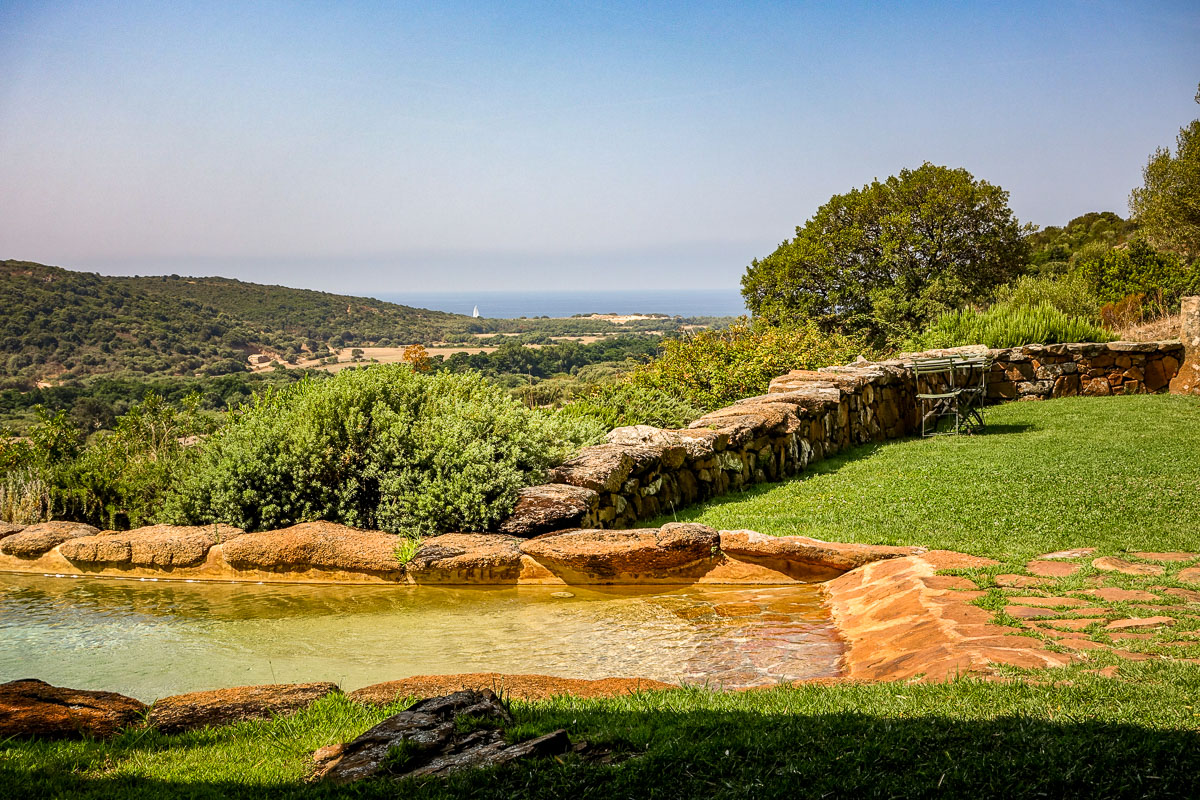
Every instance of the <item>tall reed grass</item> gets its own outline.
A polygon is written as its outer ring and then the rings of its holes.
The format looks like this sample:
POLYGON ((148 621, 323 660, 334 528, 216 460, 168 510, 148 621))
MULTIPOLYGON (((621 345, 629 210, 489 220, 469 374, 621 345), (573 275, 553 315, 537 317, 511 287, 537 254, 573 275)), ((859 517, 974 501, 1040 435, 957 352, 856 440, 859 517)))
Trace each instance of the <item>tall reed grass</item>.
POLYGON ((27 472, 9 472, 0 479, 0 521, 22 525, 27 525, 50 520, 51 500, 49 485, 40 478, 27 472))
POLYGON ((1086 319, 1066 314, 1049 303, 1040 303, 1033 306, 1014 307, 1006 304, 998 304, 984 311, 969 309, 941 314, 928 329, 911 344, 915 350, 982 344, 996 349, 1037 343, 1046 344, 1077 342, 1108 342, 1116 338, 1111 330, 1094 324, 1086 319))

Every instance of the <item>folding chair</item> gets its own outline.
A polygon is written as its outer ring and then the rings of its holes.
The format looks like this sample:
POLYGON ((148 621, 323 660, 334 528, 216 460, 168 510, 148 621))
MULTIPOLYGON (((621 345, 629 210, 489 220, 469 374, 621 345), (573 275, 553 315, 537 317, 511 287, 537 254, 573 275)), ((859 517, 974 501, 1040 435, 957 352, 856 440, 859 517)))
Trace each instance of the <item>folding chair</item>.
POLYGON ((982 429, 985 425, 984 416, 984 408, 987 392, 987 382, 991 367, 991 360, 985 353, 953 357, 956 370, 956 384, 959 388, 957 401, 959 425, 963 432, 972 433, 982 429))
POLYGON ((955 366, 953 358, 925 358, 913 360, 913 368, 916 379, 917 397, 921 421, 921 435, 925 437, 944 434, 959 433, 958 399, 960 391, 956 385, 955 366), (942 419, 953 420, 953 429, 939 432, 939 424, 942 419))

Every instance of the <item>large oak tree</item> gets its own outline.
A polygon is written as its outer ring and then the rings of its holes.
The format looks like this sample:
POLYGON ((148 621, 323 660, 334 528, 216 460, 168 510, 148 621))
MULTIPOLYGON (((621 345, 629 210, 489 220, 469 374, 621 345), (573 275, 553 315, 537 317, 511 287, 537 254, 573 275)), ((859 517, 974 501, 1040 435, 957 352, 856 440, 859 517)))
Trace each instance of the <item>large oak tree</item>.
POLYGON ((899 340, 917 331, 940 312, 987 300, 995 288, 1021 273, 1029 253, 1019 224, 1008 205, 1008 193, 997 186, 975 179, 968 171, 928 164, 831 198, 795 234, 764 259, 753 261, 741 283, 747 306, 754 315, 779 324, 810 318, 827 330, 838 329, 866 333, 877 341, 899 340))

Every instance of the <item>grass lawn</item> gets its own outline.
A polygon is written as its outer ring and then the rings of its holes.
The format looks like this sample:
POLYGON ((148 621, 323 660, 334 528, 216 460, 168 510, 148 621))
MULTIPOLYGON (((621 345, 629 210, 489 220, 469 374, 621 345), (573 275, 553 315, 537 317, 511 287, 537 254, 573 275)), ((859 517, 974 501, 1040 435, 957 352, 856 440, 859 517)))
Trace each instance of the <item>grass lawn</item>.
MULTIPOLYGON (((1180 659, 1200 655, 1200 605, 1170 590, 1189 592, 1175 576, 1198 559, 1166 563, 1157 576, 1100 573, 1085 556, 1074 575, 1015 588, 1005 580, 1031 577, 1025 562, 1047 551, 1084 546, 1151 565, 1135 551, 1200 551, 1200 399, 1144 396, 1011 404, 989 410, 989 431, 981 436, 902 441, 863 447, 813 466, 801 479, 754 489, 678 513, 680 520, 835 540, 948 548, 998 559, 1000 566, 962 572, 988 593, 976 602, 994 612, 996 621, 1056 644, 1045 619, 1015 620, 1007 612, 1015 595, 1079 596, 1101 587, 1135 589, 1153 595, 1151 602, 1087 598, 1103 619, 1080 633, 1103 645, 1083 664, 992 681, 966 678, 942 684, 842 684, 727 693, 693 688, 601 700, 559 699, 513 705, 519 739, 566 727, 574 738, 609 744, 623 758, 609 766, 551 759, 423 782, 368 781, 339 791, 361 797, 584 798, 905 797, 1195 797, 1200 783, 1200 667, 1180 659), (1145 613, 1170 615, 1175 624, 1119 641, 1103 622, 1145 613), (1094 670, 1117 665, 1117 678, 1094 670)), ((332 695, 293 717, 169 736, 146 730, 129 730, 111 742, 0 741, 0 797, 322 797, 336 790, 304 784, 309 752, 351 738, 401 707, 369 708, 332 695)))
MULTIPOLYGON (((561 699, 513 706, 520 739, 564 727, 575 737, 611 745, 622 759, 610 766, 551 759, 424 782, 369 781, 340 791, 360 797, 584 798, 903 797, 1193 797, 1200 766, 1200 669, 1164 663, 1129 665, 1131 682, 1107 679, 1075 669, 1042 674, 1059 682, 986 682, 966 679, 940 685, 892 684, 813 686, 735 693, 690 689, 603 700, 561 699)), ((308 754, 317 747, 355 735, 399 708, 370 709, 332 695, 293 717, 173 736, 131 730, 112 742, 0 742, 0 792, 9 797, 159 797, 266 798, 330 796, 335 790, 303 784, 308 754)))
MULTIPOLYGON (((1045 552, 1083 546, 1096 547, 1101 554, 1146 550, 1195 550, 1200 547, 1200 519, 1196 505, 1200 492, 1200 397, 1144 395, 1011 403, 987 409, 987 432, 975 436, 915 438, 857 447, 810 466, 802 477, 783 483, 762 485, 679 511, 674 518, 724 529, 748 528, 772 535, 802 535, 834 541, 916 545, 956 550, 1007 561, 1023 561, 1045 552)), ((657 525, 672 519, 666 516, 647 525, 657 525)))

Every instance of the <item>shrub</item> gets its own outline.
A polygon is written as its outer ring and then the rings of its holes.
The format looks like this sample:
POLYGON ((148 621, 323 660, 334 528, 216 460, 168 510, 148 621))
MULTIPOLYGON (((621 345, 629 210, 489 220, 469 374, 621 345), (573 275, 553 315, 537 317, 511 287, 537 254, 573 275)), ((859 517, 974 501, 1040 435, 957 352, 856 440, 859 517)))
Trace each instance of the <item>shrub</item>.
POLYGON ((170 499, 165 517, 173 522, 196 523, 226 522, 250 530, 272 529, 308 520, 324 520, 412 535, 423 535, 455 530, 485 530, 511 512, 519 489, 542 479, 547 468, 565 458, 597 430, 526 408, 475 373, 422 375, 406 365, 392 363, 347 371, 320 382, 308 380, 260 395, 206 442, 198 464, 170 499))
POLYGON ((1086 277, 1076 270, 1059 276, 1044 276, 1027 275, 997 290, 996 304, 1013 308, 1033 308, 1046 302, 1068 316, 1089 320, 1094 323, 1100 323, 1099 311, 1101 304, 1086 277))
POLYGON ((617 383, 594 386, 559 410, 559 414, 568 417, 588 418, 596 421, 607 431, 619 427, 631 425, 649 425, 662 428, 683 428, 690 422, 703 414, 704 410, 683 399, 654 388, 625 381, 617 383))
POLYGON ((1127 249, 1114 249, 1092 257, 1080 259, 1079 268, 1102 303, 1118 303, 1130 295, 1141 294, 1147 311, 1159 315, 1176 311, 1181 296, 1200 291, 1200 261, 1188 266, 1177 256, 1155 250, 1141 238, 1135 238, 1127 249))
POLYGON ((198 454, 198 442, 214 428, 211 421, 199 412, 201 397, 197 392, 186 396, 179 405, 168 403, 158 393, 148 392, 141 404, 136 404, 117 420, 115 431, 101 431, 76 461, 59 470, 58 483, 63 491, 60 503, 69 515, 114 529, 146 525, 157 521, 165 499, 179 481, 187 474, 198 454))
POLYGON ((1069 316, 1047 302, 1031 307, 1015 307, 1005 304, 998 304, 984 311, 969 309, 941 314, 923 335, 908 344, 911 349, 920 350, 980 344, 995 348, 1004 348, 1036 343, 1099 342, 1110 341, 1115 338, 1111 331, 1093 324, 1085 319, 1069 316))
POLYGON ((22 525, 27 525, 50 520, 50 487, 38 476, 29 470, 21 470, 7 473, 0 477, 0 521, 22 525))
POLYGON ((1144 302, 1145 296, 1139 293, 1129 295, 1116 302, 1108 303, 1101 307, 1100 314, 1102 324, 1114 330, 1122 330, 1138 324, 1144 321, 1145 313, 1144 302))
POLYGON ((632 375, 633 383, 656 390, 705 410, 720 408, 742 398, 766 393, 770 380, 793 369, 808 369, 851 361, 860 354, 870 358, 878 354, 870 350, 864 339, 835 332, 825 334, 811 321, 789 326, 772 326, 760 321, 751 322, 742 319, 727 328, 703 331, 680 339, 667 340, 660 357, 632 375))

